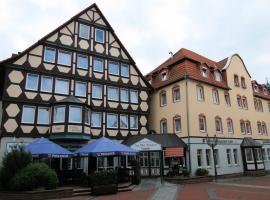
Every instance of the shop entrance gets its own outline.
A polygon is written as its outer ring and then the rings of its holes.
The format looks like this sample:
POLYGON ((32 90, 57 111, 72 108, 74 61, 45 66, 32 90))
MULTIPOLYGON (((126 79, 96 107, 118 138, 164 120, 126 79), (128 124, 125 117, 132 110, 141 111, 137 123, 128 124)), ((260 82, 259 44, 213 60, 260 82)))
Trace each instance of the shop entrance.
POLYGON ((146 152, 141 152, 140 155, 140 160, 141 172, 141 176, 160 176, 160 172, 161 158, 161 151, 150 151, 146 152))

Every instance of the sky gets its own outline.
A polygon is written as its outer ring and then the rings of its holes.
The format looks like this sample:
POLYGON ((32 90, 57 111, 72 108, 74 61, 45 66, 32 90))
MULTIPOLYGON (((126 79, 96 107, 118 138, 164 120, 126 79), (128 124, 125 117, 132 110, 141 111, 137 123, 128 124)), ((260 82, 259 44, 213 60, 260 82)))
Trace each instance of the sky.
POLYGON ((0 0, 0 60, 10 57, 12 53, 22 51, 78 13, 93 3, 97 4, 132 57, 143 74, 148 73, 167 59, 170 51, 174 53, 181 48, 187 48, 211 59, 217 61, 237 53, 241 56, 252 77, 261 83, 265 83, 267 76, 270 81, 270 0, 264 0, 147 0, 45 0, 0 0))

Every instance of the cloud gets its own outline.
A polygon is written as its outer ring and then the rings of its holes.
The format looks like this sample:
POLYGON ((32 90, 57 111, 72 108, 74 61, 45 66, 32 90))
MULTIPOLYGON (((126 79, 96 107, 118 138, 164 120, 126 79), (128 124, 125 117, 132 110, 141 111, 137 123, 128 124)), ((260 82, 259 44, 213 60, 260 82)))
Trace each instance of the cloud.
MULTIPOLYGON (((269 70, 270 64, 268 59, 270 52, 269 48, 270 44, 269 27, 270 15, 269 11, 270 2, 266 0, 257 1, 253 0, 247 1, 241 0, 237 1, 229 0, 221 0, 217 2, 213 0, 198 1, 192 0, 146 0, 138 0, 134 1, 128 0, 97 0, 96 2, 135 61, 144 75, 167 59, 170 51, 175 52, 181 48, 184 47, 200 53, 214 60, 220 60, 237 52, 242 56, 249 70, 254 78, 261 82, 265 82, 265 76, 270 76, 269 70)), ((88 6, 95 2, 87 0, 76 1, 72 0, 48 0, 44 1, 38 0, 0 0, 0 46, 9 48, 0 48, 0 59, 4 59, 10 56, 11 53, 23 50, 88 6)))

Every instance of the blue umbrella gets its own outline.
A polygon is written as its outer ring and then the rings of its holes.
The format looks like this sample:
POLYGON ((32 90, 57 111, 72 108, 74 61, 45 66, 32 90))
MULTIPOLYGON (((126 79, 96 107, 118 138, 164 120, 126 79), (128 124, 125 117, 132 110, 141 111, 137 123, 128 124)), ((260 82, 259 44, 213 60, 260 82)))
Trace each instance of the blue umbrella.
POLYGON ((105 137, 101 137, 103 138, 98 139, 95 141, 86 145, 74 152, 76 155, 81 156, 90 156, 88 155, 97 156, 105 156, 124 155, 135 155, 139 153, 140 152, 120 143, 109 139, 105 137))
POLYGON ((45 138, 40 138, 33 141, 33 142, 26 146, 25 147, 25 151, 27 151, 31 153, 33 157, 48 157, 59 158, 63 158, 68 157, 73 155, 72 153, 59 145, 54 143, 49 140, 45 138))

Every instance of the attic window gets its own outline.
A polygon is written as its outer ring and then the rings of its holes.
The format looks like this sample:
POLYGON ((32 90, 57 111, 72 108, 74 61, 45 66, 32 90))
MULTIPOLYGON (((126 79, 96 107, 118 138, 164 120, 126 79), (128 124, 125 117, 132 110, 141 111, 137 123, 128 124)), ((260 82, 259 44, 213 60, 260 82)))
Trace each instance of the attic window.
POLYGON ((203 77, 207 78, 208 76, 208 71, 206 67, 202 67, 201 69, 201 73, 203 77))
POLYGON ((264 94, 267 95, 268 95, 268 92, 266 87, 264 87, 263 90, 264 94))
POLYGON ((256 85, 254 85, 254 91, 257 92, 258 92, 258 86, 256 85))
POLYGON ((168 76, 167 71, 163 71, 161 74, 161 77, 162 81, 166 81, 168 78, 168 76))
POLYGON ((220 72, 216 71, 214 73, 215 79, 216 81, 221 82, 222 81, 222 77, 220 72))

